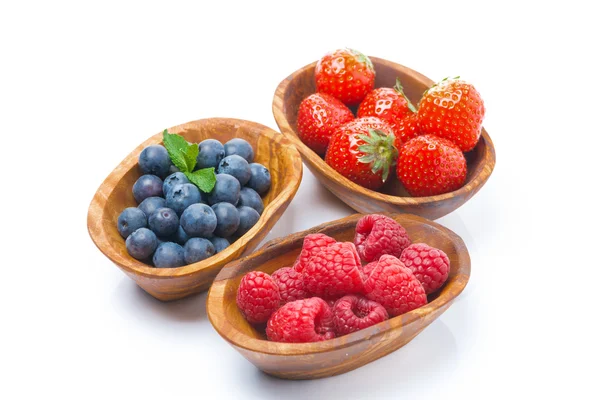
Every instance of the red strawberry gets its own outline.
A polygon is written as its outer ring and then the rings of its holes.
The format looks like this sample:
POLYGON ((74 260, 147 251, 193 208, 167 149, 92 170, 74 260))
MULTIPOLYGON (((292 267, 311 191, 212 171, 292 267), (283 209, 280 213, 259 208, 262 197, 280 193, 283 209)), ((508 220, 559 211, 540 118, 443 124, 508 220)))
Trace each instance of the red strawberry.
POLYGON ((431 134, 446 138, 454 142, 464 153, 474 148, 480 137, 485 110, 483 101, 479 93, 472 85, 456 78, 450 79, 446 78, 426 91, 421 100, 418 113, 419 126, 424 134, 431 134))
POLYGON ((430 196, 449 192, 460 188, 465 182, 467 170, 465 157, 458 147, 449 140, 430 135, 422 135, 410 140, 401 148, 397 165, 397 176, 411 196, 430 196))
POLYGON ((315 79, 317 92, 330 94, 344 103, 349 106, 355 105, 359 104, 370 91, 374 88, 375 72, 372 62, 367 56, 353 49, 340 49, 325 55, 318 61, 315 70, 315 79))
POLYGON ((369 189, 375 190, 383 186, 388 176, 390 168, 397 156, 397 150, 394 144, 393 130, 386 122, 374 117, 365 117, 354 120, 339 127, 332 136, 325 158, 326 163, 342 175, 354 182, 369 189))
POLYGON ((389 123, 394 128, 399 121, 412 114, 417 112, 413 105, 405 95, 400 80, 396 78, 396 84, 393 88, 377 88, 370 92, 361 103, 357 112, 357 118, 369 116, 377 117, 389 123))
POLYGON ((325 154, 333 131, 339 126, 354 119, 353 115, 349 108, 340 101, 330 95, 323 93, 316 93, 307 97, 301 102, 298 111, 297 124, 300 139, 309 147, 318 154, 322 156, 325 154))
POLYGON ((393 127, 396 138, 395 145, 399 150, 403 144, 407 142, 411 139, 422 134, 418 124, 418 114, 411 114, 399 121, 393 127))

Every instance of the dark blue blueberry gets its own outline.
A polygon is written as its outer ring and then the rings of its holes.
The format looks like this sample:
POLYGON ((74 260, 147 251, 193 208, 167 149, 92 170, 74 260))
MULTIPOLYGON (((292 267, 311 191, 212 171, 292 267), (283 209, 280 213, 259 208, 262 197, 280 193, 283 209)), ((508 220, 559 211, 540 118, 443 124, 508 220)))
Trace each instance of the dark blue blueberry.
POLYGON ((165 238, 169 237, 177 232, 179 225, 179 219, 175 211, 169 208, 159 208, 152 213, 148 218, 148 224, 150 229, 158 236, 165 238))
POLYGON ((165 196, 166 197, 171 189, 178 184, 181 184, 190 183, 187 177, 181 172, 175 172, 167 177, 164 181, 163 186, 163 192, 165 196))
POLYGON ((166 149, 161 145, 152 145, 143 149, 139 157, 138 161, 140 169, 143 174, 148 174, 155 175, 161 178, 165 178, 169 173, 170 167, 172 163, 166 149))
POLYGON ((270 189, 271 183, 271 176, 269 170, 261 164, 257 163, 252 163, 249 165, 251 173, 251 176, 247 184, 248 187, 253 189, 260 195, 264 195, 270 189))
POLYGON ((176 211, 177 215, 181 215, 186 208, 193 204, 201 202, 201 195, 199 189, 194 184, 187 183, 175 185, 166 196, 166 206, 176 211))
POLYGON ((163 243, 165 243, 169 241, 169 240, 161 238, 157 236, 157 247, 161 245, 163 243))
POLYGON ((213 205, 222 202, 227 202, 236 205, 239 199, 241 186, 238 180, 231 175, 223 174, 218 174, 216 177, 216 182, 214 187, 208 196, 208 204, 213 205))
POLYGON ((230 244, 228 240, 224 238, 216 236, 213 236, 213 237, 209 239, 213 245, 215 249, 215 253, 218 253, 222 251, 227 248, 230 244))
POLYGON ((149 197, 162 197, 163 195, 162 187, 164 182, 157 176, 153 175, 143 175, 133 184, 133 193, 134 197, 138 204, 144 200, 149 197))
POLYGON ((157 238, 154 232, 146 228, 139 228, 126 238, 126 249, 131 256, 139 260, 145 260, 152 256, 158 245, 157 238))
POLYGON ((249 180, 251 176, 251 172, 250 167, 247 161, 243 158, 238 155, 232 155, 224 158, 220 162, 217 170, 217 174, 226 174, 230 175, 234 177, 239 181, 241 186, 244 186, 249 180))
POLYGON ((183 247, 178 244, 171 242, 164 242, 158 246, 154 254, 153 259, 154 266, 158 268, 175 268, 180 267, 185 265, 184 251, 183 247))
POLYGON ((242 206, 237 208, 240 216, 240 223, 236 233, 237 236, 242 236, 252 228, 256 223, 260 217, 259 213, 254 209, 246 206, 242 206))
POLYGON ((210 237, 216 228, 217 222, 217 218, 212 208, 205 204, 200 203, 194 204, 185 209, 185 210, 181 216, 181 226, 188 235, 192 237, 210 237))
POLYGON ((155 211, 159 208, 162 208, 166 206, 166 202, 164 198, 160 197, 148 197, 141 202, 138 206, 139 209, 143 211, 146 216, 148 217, 155 211))
POLYGON ((240 192, 240 198, 237 206, 245 206, 253 208, 260 214, 262 214, 264 207, 263 201, 261 197, 255 190, 248 187, 243 187, 240 192))
POLYGON ((224 146, 218 140, 212 139, 207 139, 198 144, 199 149, 199 153, 197 159, 196 169, 208 168, 212 167, 216 169, 222 159, 225 155, 224 146))
POLYGON ((202 238, 192 238, 184 245, 184 258, 187 264, 190 264, 201 261, 210 257, 215 254, 215 249, 213 244, 209 240, 202 238))
POLYGON ((242 157, 249 163, 253 162, 254 156, 254 152, 252 146, 248 142, 243 139, 235 138, 225 143, 224 147, 225 151, 225 156, 238 155, 242 157))
POLYGON ((234 205, 224 202, 213 204, 212 208, 216 216, 217 220, 217 224, 213 234, 223 237, 228 237, 235 233, 239 225, 240 221, 239 213, 237 209, 234 205))
POLYGON ((135 207, 129 207, 122 211, 118 218, 117 228, 122 237, 126 238, 137 229, 147 227, 147 220, 146 216, 143 211, 135 207))
POLYGON ((181 226, 180 225, 177 231, 172 237, 172 241, 179 244, 183 246, 189 239, 190 238, 185 232, 181 226))

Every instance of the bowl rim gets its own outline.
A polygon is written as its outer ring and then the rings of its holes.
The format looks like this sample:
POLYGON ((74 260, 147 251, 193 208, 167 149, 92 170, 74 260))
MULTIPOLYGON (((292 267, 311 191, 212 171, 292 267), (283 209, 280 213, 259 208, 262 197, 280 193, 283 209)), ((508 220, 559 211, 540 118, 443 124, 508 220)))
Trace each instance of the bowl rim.
MULTIPOLYGON (((284 95, 292 81, 307 70, 314 69, 318 61, 314 61, 297 70, 280 82, 274 93, 272 104, 272 111, 276 122, 282 133, 292 141, 305 161, 311 166, 320 170, 329 179, 334 176, 339 179, 341 184, 353 192, 362 194, 374 200, 400 206, 419 206, 431 204, 461 196, 466 196, 475 189, 481 187, 489 178, 495 166, 496 158, 494 145, 488 133, 483 126, 480 140, 485 147, 480 170, 467 182, 460 188, 454 191, 432 196, 410 197, 394 196, 365 188, 353 182, 330 167, 324 160, 301 141, 287 119, 283 110, 284 104, 284 95)), ((373 56, 368 56, 376 67, 378 63, 411 76, 418 81, 428 87, 434 84, 435 82, 418 72, 403 65, 373 56)))
POLYGON ((167 279, 175 277, 185 277, 227 262, 231 261, 237 250, 245 247, 250 239, 267 226, 267 220, 264 216, 270 217, 291 198, 295 195, 302 179, 303 170, 301 157, 291 141, 286 137, 273 129, 259 123, 242 119, 213 117, 191 121, 169 128, 169 131, 181 131, 189 127, 213 123, 218 124, 240 124, 253 127, 259 132, 258 136, 264 136, 273 141, 288 153, 290 157, 283 157, 295 173, 291 174, 291 179, 284 179, 282 190, 265 208, 257 223, 247 232, 223 251, 205 260, 195 263, 176 268, 155 268, 129 256, 124 256, 116 252, 109 243, 110 239, 103 226, 104 215, 110 195, 116 187, 115 182, 120 182, 124 175, 137 165, 139 155, 144 148, 153 144, 162 144, 162 131, 153 135, 140 144, 119 163, 104 180, 95 192, 88 209, 87 220, 88 233, 96 246, 106 257, 126 271, 137 275, 155 279, 167 279))
POLYGON ((400 329, 428 316, 443 307, 448 307, 451 303, 465 288, 470 278, 471 265, 469 252, 462 238, 449 229, 435 222, 413 214, 391 213, 377 213, 386 215, 398 220, 412 220, 438 229, 448 237, 456 248, 458 268, 453 279, 446 282, 445 287, 434 300, 419 308, 379 323, 368 328, 339 337, 321 342, 303 343, 287 343, 275 342, 251 337, 235 328, 227 317, 224 293, 228 281, 235 278, 244 264, 259 257, 269 258, 283 242, 300 240, 308 234, 317 233, 326 233, 337 226, 351 226, 366 214, 356 213, 344 218, 324 223, 309 229, 280 238, 274 239, 268 242, 252 254, 229 263, 219 273, 208 291, 206 308, 209 320, 220 336, 232 345, 247 351, 269 355, 286 356, 293 356, 314 354, 335 351, 355 345, 367 339, 378 337, 396 329, 400 329))

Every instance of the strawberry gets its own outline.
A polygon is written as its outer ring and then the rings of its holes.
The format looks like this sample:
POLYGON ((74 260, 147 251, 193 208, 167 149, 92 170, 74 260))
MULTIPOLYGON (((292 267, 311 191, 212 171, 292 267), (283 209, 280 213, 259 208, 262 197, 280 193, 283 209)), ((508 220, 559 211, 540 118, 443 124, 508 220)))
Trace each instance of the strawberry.
POLYGON ((400 81, 397 77, 395 88, 376 88, 367 95, 361 103, 357 112, 357 118, 369 116, 377 117, 389 123, 392 127, 401 120, 406 117, 417 111, 409 100, 405 95, 400 81))
POLYGON ((460 188, 465 182, 467 170, 465 157, 459 148, 452 141, 431 135, 422 135, 412 139, 402 146, 397 163, 397 176, 411 196, 430 196, 449 192, 460 188))
POLYGON ((402 145, 411 139, 421 134, 420 128, 418 124, 418 114, 411 113, 403 119, 399 121, 393 126, 396 139, 395 145, 399 150, 402 145))
POLYGON ((390 168, 397 156, 397 150, 393 143, 395 138, 393 131, 389 124, 375 117, 363 117, 347 123, 339 127, 332 136, 325 158, 326 163, 342 175, 354 182, 369 189, 375 190, 383 186, 388 176, 390 168))
POLYGON ((341 101, 325 93, 317 93, 309 96, 301 102, 298 110, 297 123, 299 135, 300 139, 309 147, 318 154, 322 156, 324 155, 329 144, 330 138, 334 130, 341 125, 354 119, 354 116, 348 107, 344 105, 341 101))
POLYGON ((327 54, 318 61, 315 70, 315 79, 317 92, 330 94, 349 106, 358 105, 374 87, 375 75, 375 71, 372 62, 368 57, 357 51, 352 49, 340 49, 327 54))
POLYGON ((424 134, 433 134, 451 140, 464 152, 468 151, 474 148, 480 138, 485 109, 482 98, 475 88, 470 84, 456 78, 450 79, 446 78, 426 91, 419 104, 418 119, 419 126, 424 134))

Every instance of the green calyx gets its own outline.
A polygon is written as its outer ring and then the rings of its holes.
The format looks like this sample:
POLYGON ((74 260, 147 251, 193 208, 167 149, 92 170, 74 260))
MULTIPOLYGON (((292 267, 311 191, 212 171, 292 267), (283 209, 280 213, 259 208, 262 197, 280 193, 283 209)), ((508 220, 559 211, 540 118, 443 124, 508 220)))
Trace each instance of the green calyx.
POLYGON ((395 91, 403 97, 407 102, 407 104, 409 108, 413 113, 417 113, 417 110, 412 103, 405 94, 403 90, 403 87, 399 78, 396 78, 396 83, 394 87, 395 91))
POLYGON ((345 48, 350 52, 356 57, 358 61, 366 64, 369 69, 373 72, 375 72, 374 66, 371 60, 367 56, 360 52, 356 50, 349 48, 345 48))
POLYGON ((369 129, 369 133, 364 135, 357 136, 367 144, 357 147, 364 155, 357 160, 362 163, 370 164, 371 170, 375 175, 382 170, 382 181, 385 182, 387 180, 391 166, 395 163, 398 155, 398 150, 394 145, 395 137, 392 133, 388 134, 382 131, 373 129, 369 129))

